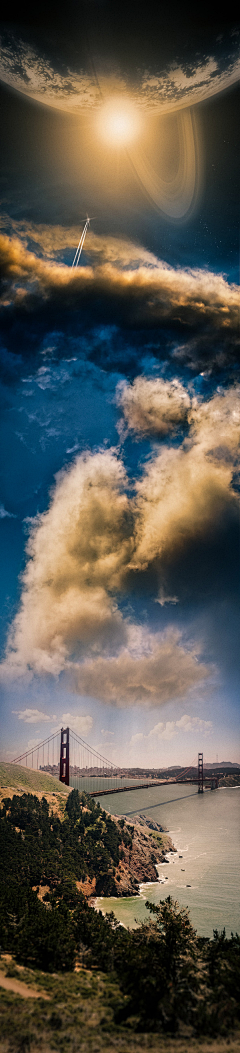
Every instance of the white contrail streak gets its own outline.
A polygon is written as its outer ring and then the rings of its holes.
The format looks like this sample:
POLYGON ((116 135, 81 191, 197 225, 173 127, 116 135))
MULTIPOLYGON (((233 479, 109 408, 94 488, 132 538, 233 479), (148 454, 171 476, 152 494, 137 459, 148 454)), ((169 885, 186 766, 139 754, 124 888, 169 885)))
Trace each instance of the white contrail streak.
POLYGON ((75 255, 72 265, 72 268, 77 267, 79 262, 84 243, 88 227, 90 223, 90 220, 88 216, 83 230, 81 235, 77 249, 75 255))

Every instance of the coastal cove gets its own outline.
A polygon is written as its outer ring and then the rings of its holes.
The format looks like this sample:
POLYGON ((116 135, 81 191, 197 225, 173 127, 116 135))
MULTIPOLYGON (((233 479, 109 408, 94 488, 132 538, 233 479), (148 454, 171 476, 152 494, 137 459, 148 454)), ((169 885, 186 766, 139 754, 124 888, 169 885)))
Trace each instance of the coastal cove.
POLYGON ((129 822, 139 815, 158 823, 168 830, 177 852, 165 855, 169 862, 158 864, 159 881, 141 884, 140 895, 128 898, 98 897, 94 902, 95 907, 105 914, 113 910, 118 920, 126 927, 134 927, 145 920, 147 915, 145 904, 146 898, 155 904, 170 895, 182 905, 189 908, 191 921, 200 936, 212 936, 213 930, 225 928, 227 937, 240 928, 239 905, 239 883, 238 878, 240 866, 239 809, 239 788, 223 788, 213 792, 205 792, 202 797, 195 793, 194 787, 181 787, 172 785, 136 791, 133 808, 133 793, 101 797, 101 807, 105 808, 112 814, 126 817, 129 822))

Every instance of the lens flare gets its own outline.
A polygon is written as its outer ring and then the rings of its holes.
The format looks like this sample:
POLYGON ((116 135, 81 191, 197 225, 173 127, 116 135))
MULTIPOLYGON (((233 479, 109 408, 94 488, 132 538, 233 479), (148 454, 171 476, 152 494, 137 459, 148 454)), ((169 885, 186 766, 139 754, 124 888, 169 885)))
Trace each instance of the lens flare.
POLYGON ((98 131, 101 136, 109 145, 118 146, 124 146, 136 139, 140 132, 141 128, 141 118, 138 109, 130 99, 115 96, 105 101, 98 114, 97 121, 98 131))
POLYGON ((170 169, 168 174, 161 175, 161 166, 154 167, 141 146, 129 147, 129 155, 135 174, 143 189, 156 207, 174 220, 180 220, 190 213, 196 201, 200 185, 201 172, 200 167, 200 156, 198 140, 196 117, 189 108, 178 112, 177 116, 178 133, 175 152, 176 156, 176 163, 173 173, 170 169))

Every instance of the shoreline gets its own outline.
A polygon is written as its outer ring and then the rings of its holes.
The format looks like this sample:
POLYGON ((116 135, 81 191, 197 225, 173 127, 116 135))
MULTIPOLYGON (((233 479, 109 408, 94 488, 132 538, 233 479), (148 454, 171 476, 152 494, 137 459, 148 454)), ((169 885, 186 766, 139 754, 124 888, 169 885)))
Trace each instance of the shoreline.
MULTIPOLYGON (((148 912, 145 907, 145 899, 156 904, 165 899, 170 894, 184 908, 190 911, 191 920, 199 936, 211 939, 215 929, 221 930, 225 927, 227 939, 231 937, 231 932, 239 932, 239 908, 238 885, 239 859, 239 840, 237 836, 238 822, 238 795, 225 793, 221 794, 207 794, 203 802, 196 797, 198 823, 194 818, 193 800, 189 801, 189 822, 188 810, 179 808, 177 816, 172 803, 169 815, 164 816, 168 821, 170 836, 177 851, 167 854, 168 864, 158 863, 158 878, 153 882, 146 877, 140 884, 139 894, 119 901, 113 897, 94 897, 94 907, 104 914, 113 911, 118 922, 131 929, 144 922, 148 912), (234 853, 229 858, 229 844, 233 845, 234 834, 234 853)), ((240 789, 240 786, 225 786, 223 790, 240 789)))
MULTIPOLYGON (((153 825, 154 829, 153 834, 157 830, 166 839, 165 846, 161 854, 160 858, 156 860, 154 864, 155 874, 152 878, 144 881, 139 881, 138 891, 127 892, 117 896, 113 894, 108 896, 92 896, 88 899, 89 905, 93 907, 97 912, 101 911, 105 917, 108 912, 106 900, 111 900, 111 909, 113 909, 112 904, 114 900, 116 904, 125 903, 136 902, 136 907, 140 900, 148 898, 144 894, 144 890, 150 890, 157 885, 166 887, 168 880, 168 874, 166 877, 160 876, 158 867, 169 865, 172 856, 179 851, 173 844, 172 838, 168 831, 164 830, 157 822, 151 823, 151 821, 145 824, 141 816, 141 822, 145 830, 153 825), (104 901, 105 907, 102 906, 104 901)), ((136 816, 136 825, 140 817, 136 816)), ((125 927, 124 923, 120 921, 119 924, 125 927)), ((118 817, 112 816, 113 820, 118 817)), ((152 848, 153 842, 150 842, 152 848)))
POLYGON ((141 814, 136 814, 130 824, 128 815, 118 816, 108 813, 120 832, 122 841, 119 853, 119 859, 111 873, 113 877, 111 890, 96 895, 96 878, 90 879, 86 877, 85 881, 77 882, 77 887, 82 891, 90 905, 95 907, 96 900, 103 898, 118 900, 134 898, 141 898, 140 888, 144 883, 152 886, 158 882, 158 866, 170 863, 166 856, 177 852, 169 832, 159 823, 141 814))

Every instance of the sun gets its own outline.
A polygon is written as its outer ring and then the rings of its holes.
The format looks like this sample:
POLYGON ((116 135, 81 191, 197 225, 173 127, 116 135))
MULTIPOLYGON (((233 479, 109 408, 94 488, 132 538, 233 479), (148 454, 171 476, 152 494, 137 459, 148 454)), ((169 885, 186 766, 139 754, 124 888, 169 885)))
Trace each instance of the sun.
POLYGON ((141 128, 141 120, 139 112, 137 108, 131 100, 127 98, 113 96, 109 99, 105 101, 98 113, 97 122, 98 132, 108 145, 119 146, 124 146, 133 141, 139 135, 141 128))

